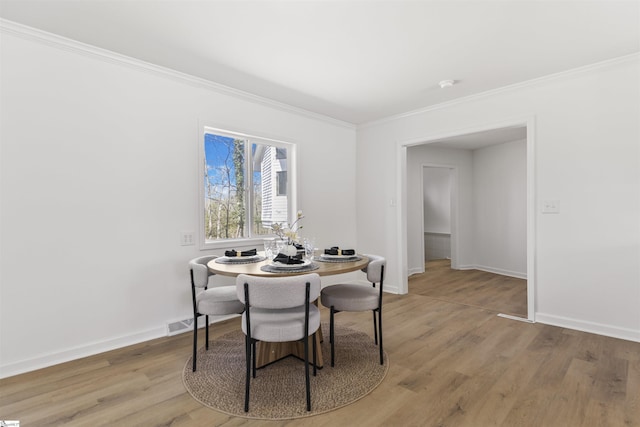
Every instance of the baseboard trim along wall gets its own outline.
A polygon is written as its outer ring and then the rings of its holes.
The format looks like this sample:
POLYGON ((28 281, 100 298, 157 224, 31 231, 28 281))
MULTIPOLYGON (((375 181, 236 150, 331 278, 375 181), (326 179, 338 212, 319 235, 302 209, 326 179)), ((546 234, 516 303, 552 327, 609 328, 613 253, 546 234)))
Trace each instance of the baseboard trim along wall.
POLYGON ((425 272, 424 268, 420 269, 421 268, 413 268, 408 270, 408 276, 411 276, 415 274, 420 274, 425 272))
POLYGON ((607 336, 614 338, 622 339, 636 342, 640 342, 640 330, 635 330, 591 322, 543 313, 535 313, 535 322, 554 326, 607 336))
POLYGON ((62 363, 94 355, 146 341, 166 336, 167 332, 166 327, 162 326, 157 328, 100 342, 96 342, 86 345, 77 347, 14 363, 0 366, 0 378, 4 378, 48 367, 62 363))
POLYGON ((399 287, 396 285, 389 285, 386 283, 385 282, 383 290, 385 293, 398 294, 400 293, 399 287))
MULTIPOLYGON (((525 273, 517 272, 490 267, 475 265, 462 265, 457 268, 460 270, 478 270, 501 275, 522 279, 527 279, 527 274, 525 273)), ((408 276, 416 274, 420 274, 425 272, 424 267, 423 269, 417 268, 410 268, 408 271, 408 276)))
POLYGON ((473 270, 473 269, 487 272, 507 276, 522 279, 527 279, 527 273, 518 272, 496 268, 479 265, 465 265, 463 266, 459 266, 459 270, 473 270))
MULTIPOLYGON (((151 340, 172 335, 168 330, 167 325, 141 332, 112 339, 94 343, 31 359, 10 364, 0 366, 0 378, 4 378, 52 366, 74 360, 137 344, 151 340)), ((210 317, 210 324, 223 321, 239 315, 226 315, 220 316, 210 317)), ((198 328, 204 327, 204 316, 198 319, 198 328)), ((191 332, 192 328, 190 327, 180 332, 191 332)))

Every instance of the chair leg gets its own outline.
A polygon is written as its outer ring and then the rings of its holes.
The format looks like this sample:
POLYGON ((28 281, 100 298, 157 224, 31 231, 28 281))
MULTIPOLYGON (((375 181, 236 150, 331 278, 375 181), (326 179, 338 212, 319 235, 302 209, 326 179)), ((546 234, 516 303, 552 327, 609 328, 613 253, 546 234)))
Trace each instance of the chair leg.
POLYGON ((256 378, 256 342, 257 341, 253 340, 252 345, 252 372, 253 378, 256 378))
POLYGON ((251 345, 250 341, 247 336, 245 339, 245 347, 246 369, 245 394, 245 400, 244 411, 248 413, 249 407, 249 392, 251 372, 251 357, 252 359, 251 350, 251 345))
POLYGON ((317 332, 312 335, 312 340, 313 346, 312 344, 313 360, 313 375, 317 377, 317 345, 316 341, 317 337, 317 332))
POLYGON ((335 343, 334 330, 334 314, 335 314, 333 305, 330 308, 330 333, 331 355, 331 366, 334 367, 335 351, 334 347, 335 343))
POLYGON ((372 311, 373 317, 374 335, 374 341, 375 345, 378 345, 378 335, 377 328, 376 311, 374 310, 372 311))
POLYGON ((305 373, 306 395, 306 407, 307 411, 311 411, 310 387, 309 366, 309 342, 308 336, 303 339, 304 343, 304 349, 305 369, 305 373))
POLYGON ((205 345, 207 352, 209 348, 209 317, 207 314, 205 317, 206 326, 205 324, 206 331, 205 336, 206 334, 206 345, 205 345))
POLYGON ((383 365, 383 343, 382 322, 382 311, 381 306, 378 310, 378 316, 379 336, 379 346, 380 360, 380 364, 383 365))
POLYGON ((333 343, 333 338, 331 330, 333 327, 333 317, 334 313, 333 311, 333 307, 331 307, 330 310, 330 327, 329 338, 329 342, 330 344, 333 343))
POLYGON ((193 342, 192 363, 193 361, 192 371, 195 372, 196 370, 196 363, 197 343, 197 317, 194 317, 193 330, 193 342))

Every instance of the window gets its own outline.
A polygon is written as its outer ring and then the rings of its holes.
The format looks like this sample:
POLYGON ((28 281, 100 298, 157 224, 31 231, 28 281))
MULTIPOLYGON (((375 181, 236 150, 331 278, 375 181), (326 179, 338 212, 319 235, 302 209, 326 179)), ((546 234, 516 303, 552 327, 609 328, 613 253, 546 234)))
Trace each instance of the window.
POLYGON ((294 180, 292 160, 295 148, 293 144, 210 128, 204 128, 202 158, 201 218, 200 231, 204 248, 229 246, 235 240, 249 240, 272 234, 271 224, 289 222, 290 213, 296 211, 291 196, 294 180))
POLYGON ((279 196, 285 195, 286 197, 287 187, 287 172, 286 170, 284 171, 278 171, 276 176, 277 188, 276 195, 279 196))

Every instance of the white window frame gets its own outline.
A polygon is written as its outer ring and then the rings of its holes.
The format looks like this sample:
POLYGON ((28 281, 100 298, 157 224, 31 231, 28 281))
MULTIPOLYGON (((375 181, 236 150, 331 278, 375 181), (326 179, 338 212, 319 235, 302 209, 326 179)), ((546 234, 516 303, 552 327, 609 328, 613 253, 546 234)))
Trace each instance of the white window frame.
MULTIPOLYGON (((198 141, 198 207, 199 211, 198 226, 198 241, 200 250, 222 249, 230 249, 248 246, 256 246, 260 251, 265 237, 273 236, 273 234, 256 236, 234 239, 222 239, 211 241, 205 240, 205 192, 204 181, 206 162, 204 147, 205 135, 210 133, 227 137, 243 139, 249 141, 246 148, 250 151, 251 143, 258 143, 287 149, 287 192, 288 218, 295 218, 298 210, 297 205, 297 145, 294 143, 247 133, 205 125, 200 125, 200 129, 198 141)), ((245 170, 246 177, 245 182, 245 194, 249 194, 249 206, 254 207, 253 192, 249 191, 253 170, 245 170)), ((253 209, 247 209, 247 222, 251 225, 253 209)), ((251 162, 247 162, 249 167, 252 168, 251 162)), ((249 159, 250 155, 244 158, 249 159)))

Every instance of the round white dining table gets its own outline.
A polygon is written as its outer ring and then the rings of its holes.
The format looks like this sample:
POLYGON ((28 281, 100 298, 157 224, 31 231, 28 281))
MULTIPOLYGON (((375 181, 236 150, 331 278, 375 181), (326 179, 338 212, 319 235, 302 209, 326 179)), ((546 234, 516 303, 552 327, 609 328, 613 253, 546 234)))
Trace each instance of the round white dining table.
MULTIPOLYGON (((326 262, 318 260, 312 261, 319 268, 309 271, 294 271, 268 272, 260 269, 264 266, 270 264, 271 260, 249 263, 221 263, 211 260, 207 265, 211 272, 220 275, 234 277, 243 274, 265 277, 282 277, 312 273, 324 276, 347 273, 363 269, 368 265, 369 259, 365 256, 359 254, 357 260, 345 262, 326 262)), ((304 354, 304 347, 302 341, 294 342, 259 342, 256 351, 256 367, 260 368, 288 356, 292 355, 303 360, 304 354)), ((322 329, 316 336, 316 367, 323 368, 323 359, 320 344, 322 340, 322 329)))
POLYGON ((313 273, 324 276, 347 273, 363 269, 368 265, 369 260, 366 256, 358 255, 358 259, 354 261, 342 262, 328 262, 317 260, 311 261, 319 267, 315 270, 305 271, 295 271, 269 272, 261 270, 262 267, 271 263, 271 260, 249 263, 222 263, 216 262, 216 259, 210 261, 207 265, 211 272, 219 275, 235 277, 240 274, 244 274, 263 277, 283 277, 302 274, 313 273))

